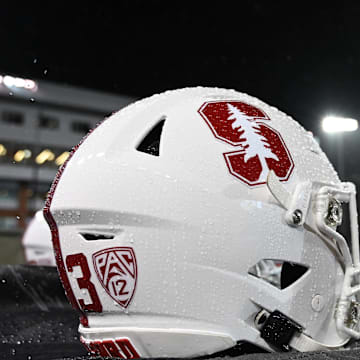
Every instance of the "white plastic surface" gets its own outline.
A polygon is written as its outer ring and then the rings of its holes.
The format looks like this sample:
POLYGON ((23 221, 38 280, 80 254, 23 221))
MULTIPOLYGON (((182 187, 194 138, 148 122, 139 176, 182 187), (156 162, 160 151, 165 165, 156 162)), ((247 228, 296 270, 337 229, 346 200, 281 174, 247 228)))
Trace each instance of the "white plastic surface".
POLYGON ((56 266, 55 258, 52 245, 51 238, 51 233, 49 228, 43 216, 42 211, 37 211, 34 217, 30 222, 23 236, 22 242, 24 249, 26 261, 30 264, 37 265, 56 266))
MULTIPOLYGON (((50 209, 58 226, 63 262, 71 254, 81 253, 85 255, 91 272, 91 280, 102 303, 103 313, 88 313, 89 329, 79 328, 82 336, 90 339, 94 330, 96 339, 106 339, 111 328, 128 338, 149 357, 173 356, 177 357, 202 355, 207 348, 211 352, 227 349, 235 342, 245 340, 273 351, 263 340, 254 324, 254 318, 259 309, 279 310, 302 326, 305 334, 320 342, 335 346, 345 343, 347 336, 337 331, 334 319, 335 304, 339 296, 344 275, 339 261, 321 238, 304 227, 290 227, 284 219, 286 210, 278 203, 265 185, 250 187, 230 173, 225 163, 223 153, 235 150, 233 146, 215 138, 198 111, 206 101, 241 101, 259 108, 268 115, 270 126, 280 134, 288 149, 294 163, 294 169, 288 180, 281 183, 288 194, 292 194, 298 184, 316 181, 340 185, 336 172, 312 136, 289 116, 253 97, 231 90, 211 88, 194 88, 167 92, 138 102, 111 116, 88 137, 75 153, 66 168, 56 189, 50 209), (136 290, 130 304, 125 310, 106 293, 94 270, 92 257, 97 251, 114 247, 131 247, 135 252, 138 269, 136 290), (303 264, 309 268, 306 274, 288 288, 281 290, 262 280, 248 274, 248 269, 262 259, 276 259, 303 264), (166 117, 160 144, 160 156, 153 156, 136 150, 137 145, 155 124, 166 117), (85 241, 80 232, 101 232, 113 234, 115 238, 96 241, 85 241), (184 325, 189 323, 202 337, 180 335, 184 325), (324 303, 322 311, 315 311, 311 305, 314 295, 321 295, 324 303), (134 319, 147 319, 132 326, 134 319), (215 335, 220 327, 222 335, 215 335)), ((76 278, 82 275, 74 271, 67 271, 75 297, 89 303, 91 298, 88 292, 79 288, 76 278)))

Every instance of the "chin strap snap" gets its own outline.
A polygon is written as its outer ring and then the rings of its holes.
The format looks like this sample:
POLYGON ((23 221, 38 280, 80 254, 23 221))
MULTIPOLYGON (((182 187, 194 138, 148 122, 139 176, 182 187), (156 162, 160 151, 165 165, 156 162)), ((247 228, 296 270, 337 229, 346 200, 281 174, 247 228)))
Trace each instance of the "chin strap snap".
POLYGON ((302 330, 302 327, 277 310, 271 313, 267 312, 266 310, 262 310, 256 315, 255 319, 255 323, 260 331, 260 336, 269 344, 274 347, 283 351, 291 351, 290 345, 291 341, 296 333, 301 334, 302 330))

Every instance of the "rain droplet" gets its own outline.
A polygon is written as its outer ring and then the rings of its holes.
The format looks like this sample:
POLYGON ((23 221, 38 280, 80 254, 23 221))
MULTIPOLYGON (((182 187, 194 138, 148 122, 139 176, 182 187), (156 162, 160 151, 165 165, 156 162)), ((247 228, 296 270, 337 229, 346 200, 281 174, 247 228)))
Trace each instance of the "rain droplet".
POLYGON ((16 216, 16 219, 19 220, 20 220, 20 216, 16 216))
POLYGON ((45 74, 43 75, 46 75, 48 71, 48 69, 45 69, 43 73, 45 74))
POLYGON ((35 102, 35 99, 34 98, 30 98, 29 101, 31 102, 35 102))

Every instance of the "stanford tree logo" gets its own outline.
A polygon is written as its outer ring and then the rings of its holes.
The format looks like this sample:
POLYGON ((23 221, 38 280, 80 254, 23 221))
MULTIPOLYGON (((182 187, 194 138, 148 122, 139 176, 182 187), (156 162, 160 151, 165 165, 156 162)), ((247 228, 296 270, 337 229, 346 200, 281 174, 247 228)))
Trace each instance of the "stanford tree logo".
POLYGON ((115 248, 104 249, 93 254, 93 262, 96 273, 101 284, 109 295, 120 305, 125 309, 131 301, 135 290, 137 277, 137 265, 134 250, 130 247, 113 247, 115 248))
POLYGON ((205 102, 199 110, 200 114, 210 128, 216 138, 233 146, 235 150, 223 154, 226 163, 231 174, 245 183, 250 186, 265 184, 269 170, 273 170, 281 181, 286 181, 290 176, 294 166, 291 156, 279 132, 272 128, 268 123, 270 119, 263 111, 251 105, 238 101, 222 101, 218 102, 205 102))

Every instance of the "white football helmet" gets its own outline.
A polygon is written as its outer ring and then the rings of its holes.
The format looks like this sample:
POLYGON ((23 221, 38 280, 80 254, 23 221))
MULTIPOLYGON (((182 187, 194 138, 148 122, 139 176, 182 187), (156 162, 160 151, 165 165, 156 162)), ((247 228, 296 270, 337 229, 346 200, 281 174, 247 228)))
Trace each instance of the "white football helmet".
POLYGON ((29 264, 47 266, 56 266, 54 253, 51 240, 51 233, 48 225, 45 220, 43 216, 43 212, 41 210, 36 212, 35 216, 31 220, 25 231, 22 239, 22 243, 24 250, 26 262, 29 264))
POLYGON ((253 97, 231 90, 199 87, 166 92, 135 103, 109 117, 76 147, 54 181, 44 212, 51 229, 59 272, 69 300, 82 314, 79 330, 82 341, 91 352, 104 356, 137 357, 192 357, 239 349, 245 344, 267 351, 336 349, 345 345, 351 337, 358 337, 359 246, 354 184, 340 182, 333 167, 312 136, 289 116, 253 97), (350 252, 347 241, 336 229, 342 222, 341 203, 349 204, 352 236, 350 252))

